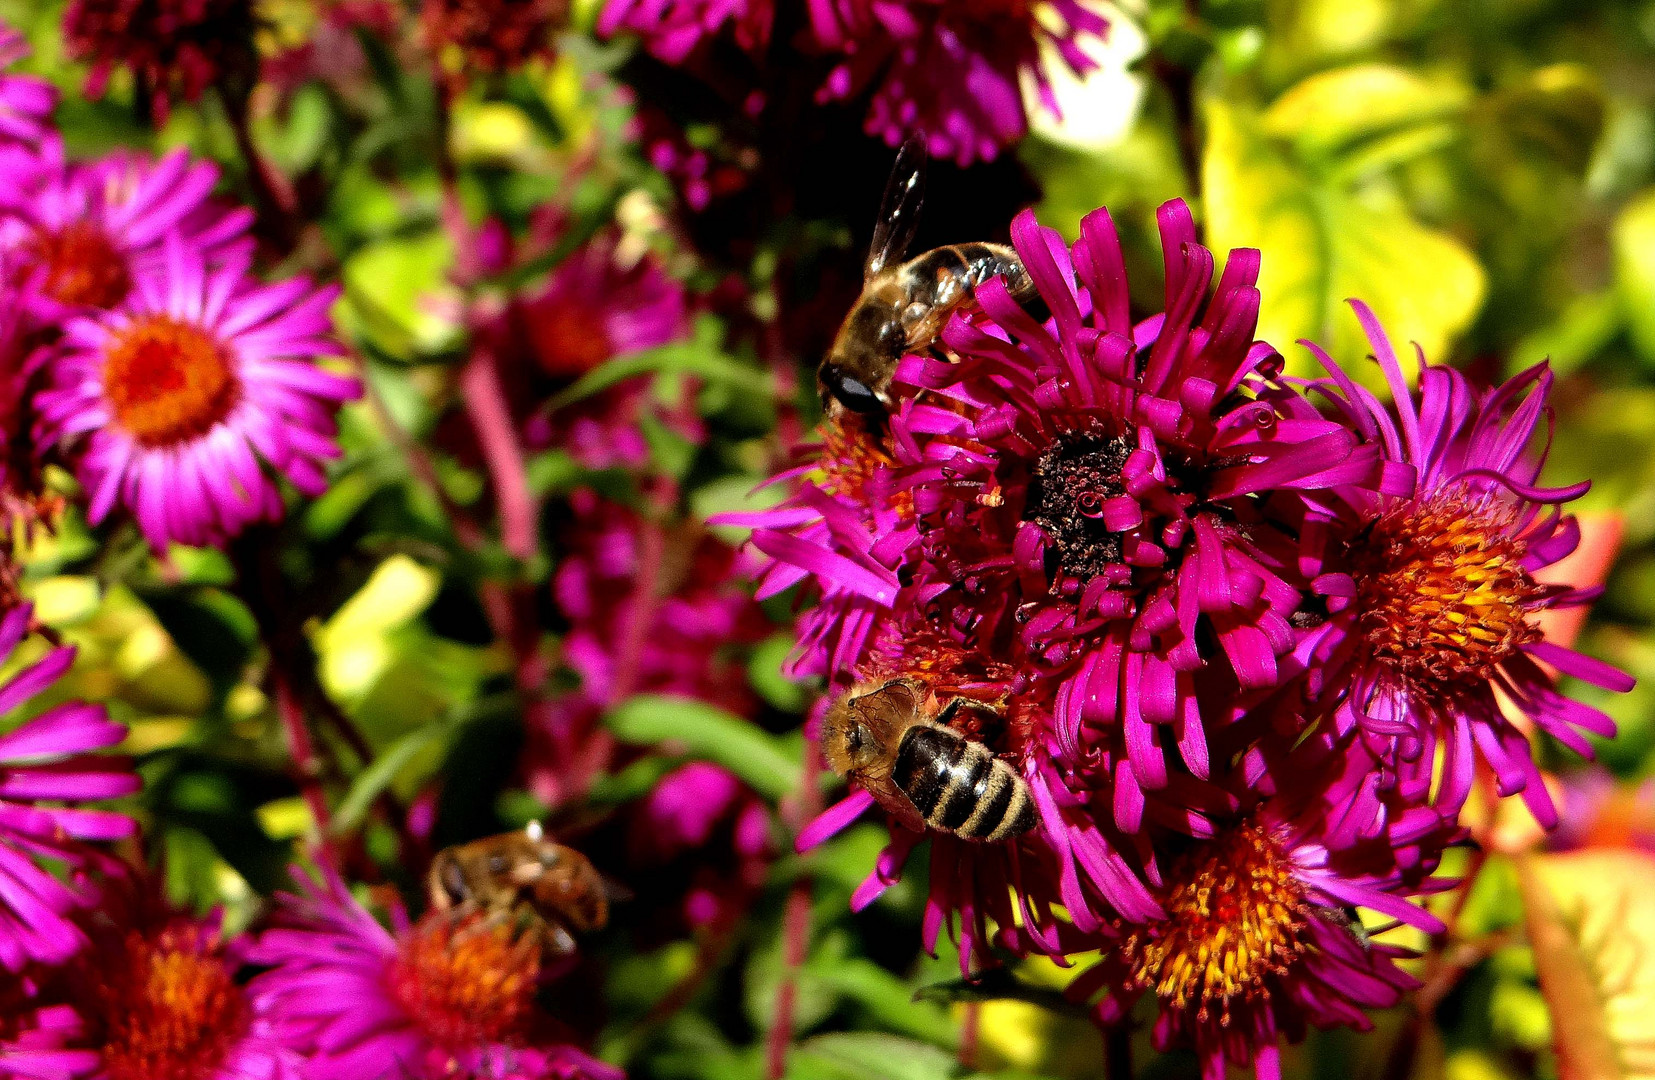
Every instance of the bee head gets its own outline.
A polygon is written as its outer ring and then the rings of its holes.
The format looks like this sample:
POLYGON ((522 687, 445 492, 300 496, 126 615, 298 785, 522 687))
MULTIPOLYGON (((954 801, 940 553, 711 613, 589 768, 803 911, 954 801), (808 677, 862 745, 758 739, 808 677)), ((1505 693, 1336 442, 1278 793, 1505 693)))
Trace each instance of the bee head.
POLYGON ((835 702, 824 718, 821 742, 824 755, 830 767, 841 774, 867 777, 888 771, 903 732, 912 724, 917 714, 920 696, 907 682, 897 681, 870 692, 853 691, 835 702))
POLYGON ((825 410, 834 401, 849 411, 864 415, 881 415, 884 411, 884 406, 875 390, 862 380, 850 374, 830 357, 823 364, 819 373, 825 410))

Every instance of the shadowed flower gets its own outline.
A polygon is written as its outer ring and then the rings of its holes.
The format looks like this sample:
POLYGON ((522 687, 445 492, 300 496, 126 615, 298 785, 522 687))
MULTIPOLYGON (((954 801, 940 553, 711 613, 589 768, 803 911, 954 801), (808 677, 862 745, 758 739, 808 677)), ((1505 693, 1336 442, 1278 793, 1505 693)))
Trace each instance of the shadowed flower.
POLYGON ((159 550, 174 542, 196 545, 221 544, 255 521, 280 519, 284 505, 272 470, 312 497, 327 487, 322 463, 337 455, 334 414, 341 403, 360 394, 357 382, 319 369, 314 359, 337 352, 327 311, 338 289, 313 287, 304 277, 264 286, 251 280, 240 256, 209 266, 202 251, 170 233, 163 256, 136 278, 129 298, 113 311, 69 322, 52 368, 52 386, 39 396, 43 441, 80 444, 76 470, 90 497, 89 520, 100 523, 118 503, 130 510, 149 542, 159 550))
POLYGON ((270 1020, 234 978, 240 962, 223 940, 217 920, 199 921, 170 912, 157 896, 155 884, 116 879, 104 891, 99 910, 79 916, 91 945, 66 967, 27 975, 32 992, 8 1031, 0 1024, 0 1078, 19 1080, 299 1080, 300 1060, 275 1037, 270 1020))
MULTIPOLYGON (((12 140, 25 143, 35 143, 46 137, 51 130, 51 115, 56 103, 56 89, 43 80, 29 76, 0 72, 0 140, 12 140)), ((9 67, 29 54, 29 48, 23 36, 13 28, 0 23, 0 68, 9 67)))
POLYGON ((165 236, 176 231, 187 237, 190 244, 217 259, 251 252, 246 234, 253 217, 247 209, 223 210, 209 199, 220 171, 210 162, 195 161, 181 148, 154 163, 124 151, 90 163, 70 165, 63 160, 61 146, 54 140, 34 155, 15 154, 0 159, 0 206, 7 214, 0 222, 0 243, 12 283, 23 291, 31 315, 39 322, 57 322, 89 309, 111 309, 127 299, 138 276, 160 272, 165 236))
POLYGON ((253 41, 255 22, 252 0, 73 0, 64 15, 62 32, 68 56, 92 65, 84 92, 91 98, 101 97, 113 72, 120 67, 130 71, 142 98, 147 96, 158 119, 165 119, 175 101, 197 101, 209 87, 233 86, 242 93, 255 82, 257 57, 253 41))
POLYGON ((1492 767, 1501 795, 1521 794, 1537 820, 1548 829, 1558 821, 1525 734, 1510 718, 1514 713, 1584 756, 1592 755, 1586 733, 1612 737, 1616 725, 1602 711, 1559 694, 1548 667, 1610 690, 1628 691, 1634 680, 1607 664, 1545 640, 1535 619, 1542 610, 1588 604, 1603 590, 1539 584, 1534 573, 1571 553, 1580 541, 1580 525, 1560 507, 1584 493, 1588 483, 1550 489, 1536 483, 1550 438, 1539 436, 1553 377, 1543 364, 1480 394, 1454 369, 1420 364, 1419 390, 1410 393, 1399 360, 1377 319, 1361 301, 1352 301, 1396 402, 1391 408, 1354 383, 1329 356, 1307 342, 1332 375, 1319 386, 1353 427, 1384 456, 1384 474, 1378 490, 1350 489, 1344 514, 1334 508, 1307 521, 1306 535, 1318 553, 1313 591, 1327 603, 1328 620, 1299 646, 1311 671, 1311 691, 1342 732, 1359 729, 1378 753, 1391 783, 1417 802, 1434 796, 1443 814, 1457 814, 1471 790, 1477 754, 1492 767))
POLYGON ((819 100, 850 100, 872 87, 866 130, 895 146, 911 135, 921 135, 930 154, 966 166, 979 159, 989 161, 1028 132, 1023 83, 1032 83, 1044 107, 1057 112, 1046 65, 1063 64, 1080 76, 1096 66, 1080 43, 1107 34, 1108 21, 1080 0, 1050 0, 1044 13, 1030 0, 817 0, 809 5, 813 36, 821 49, 844 55, 818 94, 819 100))
POLYGON ((296 871, 299 893, 280 895, 276 925, 262 934, 248 959, 270 968, 247 986, 251 1000, 274 1016, 282 1039, 306 1055, 306 1080, 356 1080, 383 1075, 433 1080, 456 1076, 532 1080, 617 1080, 622 1072, 593 1059, 571 1044, 567 1033, 534 1002, 541 979, 539 944, 480 914, 432 913, 412 925, 399 905, 394 911, 390 930, 363 908, 331 870, 318 882, 296 871))
POLYGON ((623 30, 639 35, 650 52, 669 64, 683 63, 704 40, 711 39, 729 25, 736 44, 748 53, 757 54, 768 45, 774 21, 774 0, 609 0, 598 21, 598 30, 605 38, 623 30))
MULTIPOLYGON (((103 706, 74 701, 57 705, 0 736, 0 966, 15 973, 30 962, 60 963, 84 945, 85 935, 70 917, 75 909, 97 898, 85 885, 67 883, 39 864, 44 859, 76 871, 104 858, 89 844, 131 836, 135 822, 120 813, 79 808, 76 804, 133 794, 141 786, 127 759, 94 754, 122 742, 127 729, 108 720, 103 706)), ((0 685, 0 715, 10 714, 50 687, 72 664, 76 650, 59 646, 0 685)), ((34 614, 30 605, 10 609, 0 621, 0 664, 10 660, 27 634, 34 614)))
POLYGON ((425 0, 419 17, 428 47, 440 56, 446 49, 456 50, 466 65, 481 72, 496 73, 511 70, 534 56, 549 56, 554 50, 553 32, 567 22, 568 0, 425 0))

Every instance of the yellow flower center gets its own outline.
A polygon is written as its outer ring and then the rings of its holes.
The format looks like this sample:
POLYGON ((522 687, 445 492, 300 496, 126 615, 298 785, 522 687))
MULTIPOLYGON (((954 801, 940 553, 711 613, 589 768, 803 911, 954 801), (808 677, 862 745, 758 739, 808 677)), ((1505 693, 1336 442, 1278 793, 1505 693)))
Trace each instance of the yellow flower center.
POLYGON ((127 296, 133 284, 126 262, 102 230, 89 222, 74 222, 57 231, 38 230, 24 246, 24 253, 30 267, 40 274, 40 287, 47 296, 63 304, 112 308, 127 296))
POLYGON ((124 954, 108 968, 93 971, 98 1018, 102 1021, 104 1075, 110 1080, 206 1080, 216 1072, 233 1043, 246 1032, 249 1010, 245 995, 233 981, 224 960, 203 948, 194 931, 167 930, 150 939, 133 932, 126 940, 124 954))
POLYGON ((1526 544, 1511 534, 1509 514, 1453 496, 1424 504, 1403 504, 1379 518, 1354 554, 1358 619, 1370 657, 1392 669, 1411 685, 1444 688, 1487 680, 1497 666, 1524 645, 1542 636, 1527 615, 1545 592, 1521 565, 1526 544))
POLYGON ((462 916, 432 911, 407 934, 387 978, 392 995, 427 1036, 441 1045, 465 1045, 506 1040, 521 1033, 532 1009, 540 968, 540 945, 533 935, 516 933, 510 925, 477 913, 462 916))
POLYGON ((1214 1017, 1227 1026, 1233 1003, 1268 999, 1268 977, 1285 973, 1293 961, 1309 947, 1306 929, 1311 910, 1286 852, 1267 827, 1251 822, 1186 852, 1169 869, 1162 901, 1167 920, 1128 932, 1119 946, 1138 987, 1153 991, 1169 1008, 1197 1008, 1197 1018, 1204 1023, 1214 1017))
POLYGON ((198 327, 163 316, 150 315, 132 321, 111 339, 106 349, 103 382, 118 424, 145 446, 166 446, 202 436, 229 414, 241 389, 227 352, 217 340, 198 327))

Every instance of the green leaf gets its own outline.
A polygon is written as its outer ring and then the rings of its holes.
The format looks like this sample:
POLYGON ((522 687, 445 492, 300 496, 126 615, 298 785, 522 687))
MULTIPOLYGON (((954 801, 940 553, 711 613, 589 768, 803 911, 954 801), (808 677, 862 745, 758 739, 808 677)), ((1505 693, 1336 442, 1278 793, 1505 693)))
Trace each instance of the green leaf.
POLYGON ((1542 992, 1550 1007, 1553 1042, 1563 1080, 1624 1080, 1655 1075, 1655 857, 1637 850, 1597 848, 1522 859, 1519 865, 1519 882, 1524 902, 1525 921, 1542 992))
POLYGON ((424 751, 433 746, 444 736, 446 725, 430 724, 407 734, 398 739, 354 779, 345 797, 334 812, 330 828, 335 835, 345 835, 357 828, 376 799, 389 788, 398 775, 424 751))
POLYGON ((774 800, 798 789, 802 774, 801 755, 790 750, 782 741, 732 713, 695 699, 656 695, 638 695, 621 704, 605 717, 605 723, 624 741, 645 744, 666 744, 680 748, 689 756, 716 763, 730 770, 756 791, 774 800))
POLYGON ((865 1032, 846 1032, 820 1035, 798 1044, 789 1058, 788 1080, 947 1080, 956 1073, 953 1055, 934 1046, 888 1034, 865 1032))
POLYGON ((1216 99, 1208 104, 1208 142, 1204 165, 1208 235, 1213 248, 1258 247, 1265 252, 1259 286, 1263 298, 1258 335, 1283 350, 1292 368, 1305 373, 1318 370, 1306 352, 1291 345, 1300 338, 1316 340, 1357 377, 1378 383, 1377 369, 1359 360, 1371 352, 1344 300, 1353 297, 1365 299, 1398 342, 1416 341, 1431 359, 1446 359, 1453 341, 1467 328, 1480 307, 1485 287, 1484 271, 1474 256, 1456 238, 1416 222, 1394 191, 1381 182, 1354 184, 1334 171, 1312 169, 1262 135, 1257 120, 1238 107, 1216 99))
POLYGON ((1071 1001, 1058 990, 1023 982, 1006 969, 996 968, 982 973, 976 980, 959 979, 922 986, 914 995, 915 1001, 930 1001, 942 1003, 999 1001, 1016 1001, 1034 1005, 1060 1015, 1080 1017, 1088 1016, 1090 1011, 1086 1005, 1071 1001))
POLYGON ((1655 188, 1648 188, 1628 204, 1614 224, 1611 235, 1614 261, 1616 287, 1620 300, 1620 310, 1627 324, 1633 344, 1646 361, 1655 362, 1655 188))
POLYGON ((959 1028, 945 1010, 929 1002, 915 1000, 913 989, 908 982, 870 960, 853 957, 826 963, 811 962, 806 969, 827 986, 866 1009, 881 1026, 948 1049, 958 1044, 959 1028))
POLYGON ((1339 68, 1307 77, 1279 97, 1262 116, 1263 133, 1291 141, 1299 155, 1304 159, 1326 158, 1353 151, 1359 143, 1463 114, 1470 99, 1469 90, 1455 82, 1430 81, 1404 68, 1371 62, 1339 68))

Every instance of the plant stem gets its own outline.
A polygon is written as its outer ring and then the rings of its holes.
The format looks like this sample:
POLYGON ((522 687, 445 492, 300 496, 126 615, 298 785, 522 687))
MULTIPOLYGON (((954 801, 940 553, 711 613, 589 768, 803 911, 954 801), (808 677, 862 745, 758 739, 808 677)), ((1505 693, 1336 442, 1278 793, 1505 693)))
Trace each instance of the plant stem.
POLYGON ((1104 1029, 1106 1077, 1110 1080, 1132 1080, 1133 1073, 1131 1033, 1125 1021, 1104 1029))
POLYGON ((478 345, 460 372, 459 387, 493 483, 501 521, 502 543, 515 558, 526 561, 532 557, 537 547, 538 508, 528 485, 524 458, 493 354, 487 349, 478 345))
MULTIPOLYGON (((812 893, 812 883, 808 874, 800 877, 789 892, 783 926, 783 973, 778 987, 775 1010, 767 1044, 767 1080, 781 1080, 785 1076, 787 1053, 793 1039, 793 1014, 796 1003, 798 971, 808 955, 812 893)), ((820 787, 818 779, 822 763, 815 743, 807 743, 801 777, 801 789, 795 796, 784 801, 781 813, 795 835, 820 811, 820 787)))
POLYGON ((331 862, 331 846, 328 836, 330 813, 321 783, 322 765, 317 755, 304 712, 281 665, 272 657, 270 678, 277 711, 283 725, 296 779, 320 835, 324 856, 331 862))

